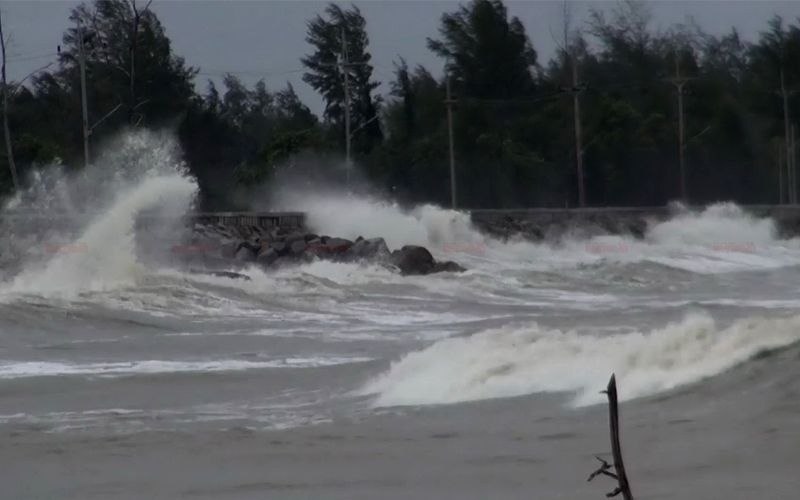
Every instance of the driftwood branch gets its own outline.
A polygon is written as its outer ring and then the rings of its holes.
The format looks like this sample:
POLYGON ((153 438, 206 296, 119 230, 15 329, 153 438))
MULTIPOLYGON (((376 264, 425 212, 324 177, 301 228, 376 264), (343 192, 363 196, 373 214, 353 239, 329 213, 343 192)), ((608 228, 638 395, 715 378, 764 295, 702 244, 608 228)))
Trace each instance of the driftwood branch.
POLYGON ((624 500, 633 500, 622 457, 620 441, 617 389, 614 375, 612 375, 608 385, 606 391, 602 391, 608 396, 609 403, 610 435, 612 448, 613 464, 614 472, 611 471, 612 466, 600 457, 596 457, 601 463, 598 469, 589 476, 588 481, 590 481, 599 475, 604 475, 612 478, 616 480, 618 485, 616 489, 606 495, 609 498, 622 494, 624 500))

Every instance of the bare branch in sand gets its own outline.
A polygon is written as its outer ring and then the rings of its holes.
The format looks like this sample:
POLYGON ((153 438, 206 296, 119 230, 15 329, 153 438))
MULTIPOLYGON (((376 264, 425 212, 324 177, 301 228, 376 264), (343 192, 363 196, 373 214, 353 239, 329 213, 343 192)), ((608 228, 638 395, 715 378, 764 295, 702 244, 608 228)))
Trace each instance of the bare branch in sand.
POLYGON ((603 393, 607 394, 609 401, 610 431, 610 436, 611 440, 614 472, 610 471, 611 465, 601 458, 596 457, 601 463, 598 469, 589 476, 588 481, 590 481, 599 475, 604 475, 612 478, 616 480, 618 484, 617 488, 605 496, 610 498, 622 494, 624 500, 633 500, 622 457, 619 433, 619 422, 617 392, 615 379, 615 375, 612 375, 607 388, 603 393))

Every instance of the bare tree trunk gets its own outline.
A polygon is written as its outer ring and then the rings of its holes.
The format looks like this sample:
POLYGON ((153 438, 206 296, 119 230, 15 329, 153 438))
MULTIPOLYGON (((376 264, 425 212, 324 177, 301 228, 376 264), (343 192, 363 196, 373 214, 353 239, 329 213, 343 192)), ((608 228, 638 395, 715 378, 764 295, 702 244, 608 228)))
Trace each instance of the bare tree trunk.
POLYGON ((611 465, 599 457, 596 458, 601 462, 601 466, 588 477, 589 482, 595 477, 599 475, 604 475, 617 480, 618 486, 615 490, 605 495, 610 498, 622 494, 624 500, 634 500, 627 477, 622 457, 620 439, 618 406, 617 389, 615 379, 615 375, 612 375, 606 390, 602 392, 607 394, 609 402, 610 434, 612 448, 613 464, 614 472, 610 471, 611 465))
POLYGON ((15 191, 19 191, 19 184, 16 167, 14 159, 11 137, 8 119, 8 89, 6 69, 6 54, 5 39, 2 27, 2 14, 0 14, 0 50, 2 53, 2 67, 1 71, 2 83, 3 115, 3 122, 5 142, 8 161, 12 179, 13 186, 15 191))

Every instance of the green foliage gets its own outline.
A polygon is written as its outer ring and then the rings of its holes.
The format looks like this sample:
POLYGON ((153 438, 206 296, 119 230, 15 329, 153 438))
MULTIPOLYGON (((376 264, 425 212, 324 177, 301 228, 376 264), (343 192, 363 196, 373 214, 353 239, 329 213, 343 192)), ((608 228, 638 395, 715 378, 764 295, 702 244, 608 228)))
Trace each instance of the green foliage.
MULTIPOLYGON (((702 203, 725 199, 751 203, 777 202, 778 156, 785 153, 782 86, 787 89, 790 125, 800 116, 800 24, 775 17, 753 43, 742 40, 736 31, 713 37, 690 25, 654 30, 646 2, 626 0, 607 10, 592 13, 584 33, 565 30, 564 48, 542 66, 520 20, 509 15, 501 0, 471 0, 442 17, 437 37, 426 41, 451 76, 454 143, 460 207, 575 206, 577 198, 573 92, 579 92, 587 199, 592 205, 660 205, 679 196, 676 77, 684 78, 685 153, 689 201, 702 203)), ((271 181, 286 168, 298 175, 315 154, 335 162, 344 151, 344 69, 350 83, 354 157, 371 183, 403 200, 449 204, 450 194, 446 79, 420 66, 411 67, 400 57, 385 100, 377 96, 366 21, 358 8, 332 4, 306 24, 310 53, 302 59, 305 81, 321 94, 326 107, 320 120, 300 100, 292 87, 271 90, 261 81, 250 87, 233 75, 225 75, 219 88, 210 82, 202 95, 193 88, 197 71, 172 51, 170 40, 155 13, 132 0, 93 0, 73 8, 57 68, 34 75, 25 87, 10 83, 9 121, 17 166, 23 178, 32 165, 62 160, 69 165, 82 165, 82 148, 77 19, 82 23, 86 50, 90 123, 95 123, 119 105, 119 109, 92 131, 93 143, 127 126, 173 126, 179 135, 187 161, 200 186, 205 209, 231 209, 238 190, 271 181), (343 66, 343 33, 348 64, 343 66)), ((11 189, 5 146, 0 143, 0 193, 11 189)))
POLYGON ((368 50, 369 41, 366 30, 366 22, 359 9, 355 5, 346 10, 331 2, 326 9, 327 18, 319 16, 308 22, 306 39, 315 51, 301 60, 307 70, 302 79, 323 96, 326 105, 324 115, 325 119, 337 125, 341 131, 340 136, 344 138, 345 72, 349 82, 350 98, 351 131, 363 127, 363 131, 355 136, 355 146, 362 152, 368 152, 383 139, 379 121, 375 120, 371 121, 378 113, 379 103, 372 95, 374 90, 379 86, 379 82, 372 80, 371 56, 368 50))

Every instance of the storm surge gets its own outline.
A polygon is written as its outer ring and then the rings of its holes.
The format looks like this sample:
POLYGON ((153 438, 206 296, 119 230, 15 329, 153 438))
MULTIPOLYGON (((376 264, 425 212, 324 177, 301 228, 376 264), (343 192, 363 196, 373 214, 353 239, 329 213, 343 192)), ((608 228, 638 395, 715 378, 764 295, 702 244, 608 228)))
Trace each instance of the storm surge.
POLYGON ((7 209, 14 209, 16 227, 6 228, 9 244, 21 247, 22 271, 4 288, 5 292, 43 295, 56 294, 66 295, 136 284, 137 277, 143 272, 137 255, 136 238, 136 220, 143 213, 159 217, 161 233, 175 228, 180 218, 190 207, 197 191, 196 182, 187 174, 174 140, 167 136, 142 131, 123 135, 111 144, 95 163, 79 173, 68 173, 63 167, 55 166, 34 173, 31 186, 8 204, 7 209), (36 235, 36 240, 22 237, 29 222, 26 216, 55 217, 55 222, 36 235), (63 227, 67 222, 77 226, 66 232, 63 227), (63 216, 63 224, 57 221, 63 216))
MULTIPOLYGON (((273 411, 262 400, 266 396, 287 399, 287 413, 313 399, 313 413, 327 417, 333 407, 383 406, 447 404, 544 393, 564 393, 578 407, 602 401, 597 388, 615 371, 622 399, 640 398, 695 384, 735 368, 763 352, 800 343, 800 318, 795 297, 800 251, 798 239, 780 239, 772 220, 754 217, 730 202, 693 210, 677 207, 670 219, 651 222, 639 237, 578 229, 533 242, 517 235, 501 240, 483 234, 472 224, 469 213, 428 205, 405 207, 387 200, 349 194, 284 192, 272 208, 305 211, 309 232, 345 238, 383 237, 392 250, 408 244, 427 246, 437 259, 457 261, 467 272, 405 277, 377 263, 312 260, 276 267, 240 262, 234 269, 249 280, 193 272, 171 252, 172 244, 186 235, 181 216, 192 210, 198 183, 188 174, 175 140, 167 135, 138 132, 121 135, 91 167, 75 173, 56 166, 35 172, 29 188, 7 203, 1 219, 3 255, 15 255, 18 265, 0 281, 0 330, 8 347, 0 364, 0 380, 7 384, 75 383, 78 406, 141 410, 144 423, 152 409, 140 401, 131 401, 123 387, 145 384, 163 396, 151 411, 193 415, 207 403, 225 405, 224 417, 273 411), (100 378, 109 387, 99 403, 80 391, 80 383, 100 378), (228 401, 228 376, 247 381, 234 401, 228 401), (26 214, 53 216, 48 225, 31 229, 26 214), (192 387, 179 409, 173 401, 185 382, 192 387), (287 368, 299 376, 278 375, 287 368), (156 251, 142 251, 142 240, 156 251)), ((39 403, 33 395, 30 407, 34 413, 39 403)))

